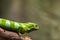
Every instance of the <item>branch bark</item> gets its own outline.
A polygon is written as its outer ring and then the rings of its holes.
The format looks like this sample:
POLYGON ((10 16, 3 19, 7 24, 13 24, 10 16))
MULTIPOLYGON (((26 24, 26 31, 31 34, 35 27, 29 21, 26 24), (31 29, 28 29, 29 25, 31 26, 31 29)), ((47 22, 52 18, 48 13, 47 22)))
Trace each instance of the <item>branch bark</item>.
POLYGON ((33 40, 31 38, 27 36, 23 36, 19 37, 17 33, 5 30, 1 28, 0 29, 0 37, 2 37, 8 40, 10 39, 11 40, 33 40))

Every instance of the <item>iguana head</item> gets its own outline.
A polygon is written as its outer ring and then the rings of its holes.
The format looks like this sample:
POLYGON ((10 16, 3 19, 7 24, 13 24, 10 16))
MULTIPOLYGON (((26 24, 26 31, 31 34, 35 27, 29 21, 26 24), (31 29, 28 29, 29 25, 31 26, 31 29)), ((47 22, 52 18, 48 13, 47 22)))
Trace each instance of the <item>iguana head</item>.
POLYGON ((29 21, 27 25, 28 25, 27 33, 34 31, 39 29, 39 28, 38 24, 30 22, 29 21))
POLYGON ((28 23, 20 23, 22 27, 21 29, 20 27, 20 33, 22 34, 31 32, 39 29, 39 28, 38 24, 30 22, 26 22, 28 23))

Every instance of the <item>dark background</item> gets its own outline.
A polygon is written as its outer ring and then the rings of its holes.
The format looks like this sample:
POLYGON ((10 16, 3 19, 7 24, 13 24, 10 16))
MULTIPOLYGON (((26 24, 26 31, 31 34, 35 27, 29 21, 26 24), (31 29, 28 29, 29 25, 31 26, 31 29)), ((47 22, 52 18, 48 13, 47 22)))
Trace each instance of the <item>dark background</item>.
MULTIPOLYGON (((0 0, 0 18, 3 18, 15 21, 20 22, 34 22, 38 24, 39 24, 40 28, 39 30, 28 34, 31 38, 32 37, 33 40, 60 40, 60 0, 0 0)), ((0 39, 0 40, 4 39, 2 38, 0 39)))

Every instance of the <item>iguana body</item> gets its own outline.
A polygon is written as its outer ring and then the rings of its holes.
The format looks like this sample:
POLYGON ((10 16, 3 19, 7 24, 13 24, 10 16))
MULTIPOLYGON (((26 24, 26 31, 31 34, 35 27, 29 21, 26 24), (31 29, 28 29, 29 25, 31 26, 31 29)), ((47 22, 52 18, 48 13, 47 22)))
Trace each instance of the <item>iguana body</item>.
POLYGON ((8 20, 1 18, 0 19, 0 27, 5 29, 8 30, 16 32, 20 34, 28 33, 29 32, 39 29, 38 25, 34 23, 29 22, 25 23, 21 23, 8 20))

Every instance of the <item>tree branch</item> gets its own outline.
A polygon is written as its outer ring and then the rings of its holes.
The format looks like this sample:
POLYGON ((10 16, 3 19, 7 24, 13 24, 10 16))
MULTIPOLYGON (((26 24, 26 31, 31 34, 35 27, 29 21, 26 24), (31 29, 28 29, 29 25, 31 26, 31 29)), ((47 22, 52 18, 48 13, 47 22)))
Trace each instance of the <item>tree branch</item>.
POLYGON ((0 29, 0 37, 1 37, 12 40, 33 40, 31 38, 27 36, 23 36, 19 37, 17 33, 5 30, 1 28, 0 29))

